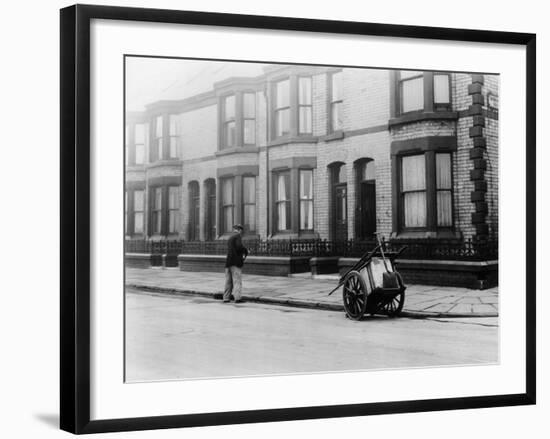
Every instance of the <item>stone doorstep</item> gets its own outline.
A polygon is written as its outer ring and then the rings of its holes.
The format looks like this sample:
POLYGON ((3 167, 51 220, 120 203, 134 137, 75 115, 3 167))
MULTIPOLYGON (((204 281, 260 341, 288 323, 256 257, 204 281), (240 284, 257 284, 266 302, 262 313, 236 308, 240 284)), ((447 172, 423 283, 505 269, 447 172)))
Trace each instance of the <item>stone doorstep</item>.
MULTIPOLYGON (((243 294, 242 298, 246 301, 273 304, 284 306, 307 308, 334 311, 344 311, 343 304, 337 303, 324 302, 300 300, 291 298, 285 298, 269 296, 248 296, 243 294)), ((452 312, 452 309, 446 312, 418 310, 414 309, 404 309, 401 313, 401 317, 418 318, 443 317, 497 317, 499 312, 480 312, 476 313, 471 309, 469 313, 462 309, 452 312)), ((206 297, 221 300, 223 293, 218 293, 190 290, 186 290, 138 284, 126 284, 127 287, 164 294, 175 295, 190 295, 206 297)), ((454 303, 449 305, 455 307, 454 303)))

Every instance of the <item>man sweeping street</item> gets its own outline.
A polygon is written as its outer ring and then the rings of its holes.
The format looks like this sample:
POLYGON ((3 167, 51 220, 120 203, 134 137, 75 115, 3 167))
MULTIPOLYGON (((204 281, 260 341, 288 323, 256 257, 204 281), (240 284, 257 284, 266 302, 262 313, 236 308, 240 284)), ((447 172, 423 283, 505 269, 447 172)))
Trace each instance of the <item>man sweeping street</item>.
POLYGON ((248 249, 242 245, 242 236, 244 229, 242 225, 237 224, 233 226, 234 233, 228 240, 228 249, 225 268, 225 289, 223 295, 223 302, 230 302, 233 295, 235 303, 239 303, 243 301, 241 300, 242 286, 242 268, 245 260, 248 255, 248 249))

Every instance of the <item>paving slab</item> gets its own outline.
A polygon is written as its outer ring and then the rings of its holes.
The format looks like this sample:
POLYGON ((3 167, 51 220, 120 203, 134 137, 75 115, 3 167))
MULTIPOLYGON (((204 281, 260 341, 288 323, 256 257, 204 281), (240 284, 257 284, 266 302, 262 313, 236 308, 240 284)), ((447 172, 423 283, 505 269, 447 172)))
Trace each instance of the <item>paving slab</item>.
MULTIPOLYGON (((303 273, 299 276, 285 277, 262 276, 244 274, 243 279, 243 300, 256 301, 292 306, 343 311, 342 294, 339 289, 330 296, 327 295, 338 283, 338 276, 326 276, 318 277, 303 273)), ((407 286, 405 302, 402 315, 413 317, 498 317, 498 287, 485 290, 473 290, 464 288, 428 286, 411 284, 407 286)), ((160 269, 156 268, 147 269, 127 268, 125 273, 127 286, 168 294, 194 294, 220 299, 223 291, 224 283, 224 272, 195 272, 181 271, 177 268, 160 269)))

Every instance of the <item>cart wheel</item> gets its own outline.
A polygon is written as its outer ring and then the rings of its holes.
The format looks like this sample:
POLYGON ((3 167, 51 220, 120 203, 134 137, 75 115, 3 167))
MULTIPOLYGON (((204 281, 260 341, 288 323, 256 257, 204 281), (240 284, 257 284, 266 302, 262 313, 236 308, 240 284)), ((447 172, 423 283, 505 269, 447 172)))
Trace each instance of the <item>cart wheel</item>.
POLYGON ((401 312, 403 308, 405 299, 405 288, 400 274, 396 273, 401 291, 386 302, 384 304, 382 307, 383 312, 389 317, 394 317, 398 316, 401 312))
POLYGON ((363 316, 365 312, 367 304, 367 295, 368 293, 366 283, 358 271, 351 271, 345 277, 343 289, 343 301, 345 310, 348 317, 355 320, 360 320, 363 316))

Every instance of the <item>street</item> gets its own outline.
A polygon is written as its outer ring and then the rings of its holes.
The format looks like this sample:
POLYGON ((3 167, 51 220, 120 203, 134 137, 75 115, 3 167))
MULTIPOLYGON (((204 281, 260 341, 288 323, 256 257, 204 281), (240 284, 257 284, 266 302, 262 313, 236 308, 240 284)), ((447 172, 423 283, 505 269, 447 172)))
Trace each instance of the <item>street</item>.
POLYGON ((429 319, 389 318, 382 316, 366 317, 359 322, 346 319, 343 312, 338 312, 288 307, 257 303, 225 304, 218 300, 193 296, 170 296, 126 288, 126 382, 217 377, 223 377, 353 370, 483 364, 498 362, 498 318, 429 319))

